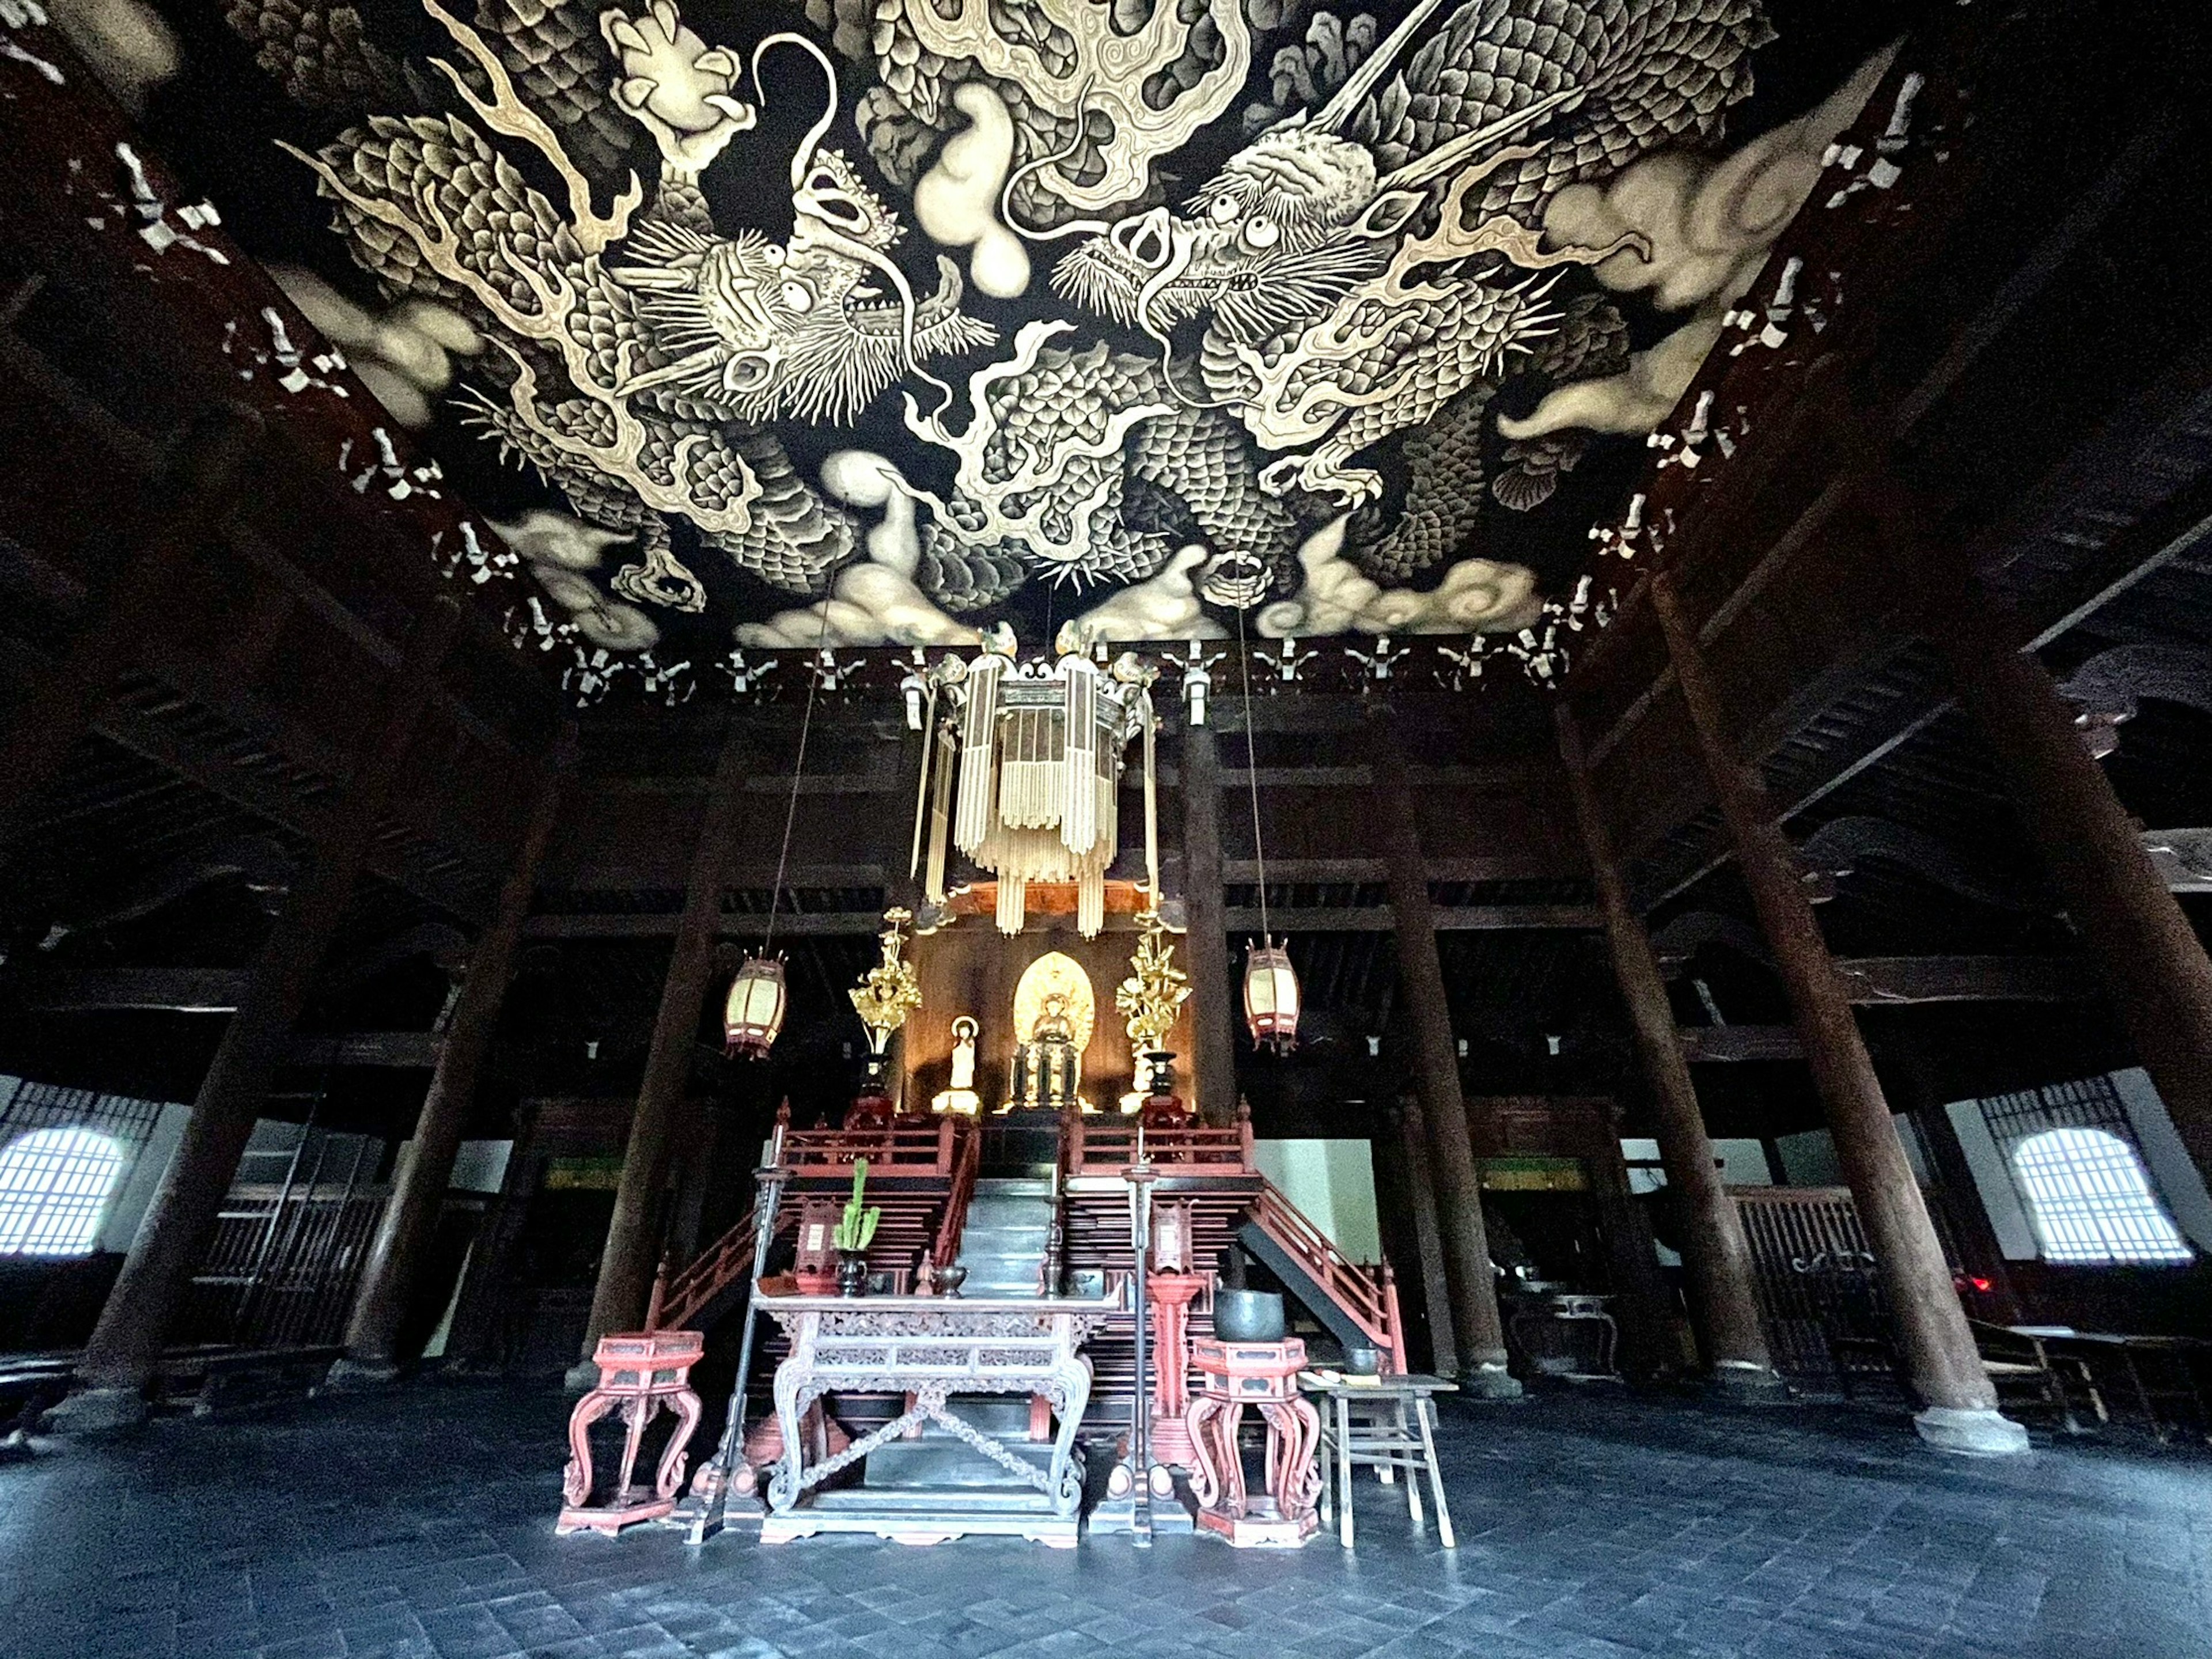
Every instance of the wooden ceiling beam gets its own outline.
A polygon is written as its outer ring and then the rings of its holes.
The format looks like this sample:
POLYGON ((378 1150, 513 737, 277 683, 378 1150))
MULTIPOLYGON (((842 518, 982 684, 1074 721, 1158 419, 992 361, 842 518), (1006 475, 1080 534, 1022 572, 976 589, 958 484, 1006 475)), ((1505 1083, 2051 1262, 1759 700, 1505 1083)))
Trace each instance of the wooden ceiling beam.
MULTIPOLYGON (((94 724, 96 732, 145 760, 313 845, 328 840, 335 826, 328 810, 303 801, 284 786, 253 770, 238 766, 231 757, 203 750, 190 738, 161 721, 127 706, 111 705, 94 724)), ((374 847, 364 860, 364 870, 443 911, 471 922, 481 921, 484 907, 478 896, 394 857, 384 848, 374 847)))
MULTIPOLYGON (((2163 106, 2152 114, 1958 333, 1942 356, 1872 422, 1891 441, 1907 435, 1948 395, 2031 302, 2133 193, 2182 131, 2180 111, 2163 106)), ((1826 640, 1807 672, 1753 702, 1743 745, 1753 757, 1764 757, 1814 716, 1871 660, 1898 647, 1894 613, 1914 588, 1913 571, 1894 569, 1872 589, 1890 598, 1848 617, 1832 604, 1813 617, 1826 640)), ((1747 614, 1771 624, 1771 606, 1755 604, 1764 594, 1808 586, 1801 569, 1859 482, 1845 455, 1821 488, 1790 516, 1699 625, 1700 643, 1714 648, 1747 614)), ((2132 398, 2123 419, 2104 422, 2098 443, 2081 446, 2024 497, 2016 510, 1981 540, 1991 550, 2020 545, 2076 497, 2069 473, 2095 452, 2089 478, 2106 481, 2140 443, 2147 426, 2162 426, 2177 413, 2176 387, 2204 384, 2196 365, 2184 362, 2150 395, 2149 407, 2132 398)), ((1816 453, 1826 463, 1838 450, 1833 442, 1804 446, 1796 440, 1819 428, 1801 406, 1756 477, 1729 477, 1729 499, 1701 513, 1677 531, 1677 560, 1692 586, 1703 577, 1689 543, 1735 546, 1766 481, 1802 476, 1802 469, 1782 466, 1783 457, 1816 453), (1696 532, 1724 518, 1737 534, 1701 539, 1696 532)), ((1601 763, 1642 727, 1673 689, 1672 671, 1662 665, 1590 744, 1593 766, 1601 763)), ((1628 631, 1651 624, 1636 599, 1641 580, 1594 659, 1614 665, 1633 657, 1628 631)), ((2130 567, 2084 599, 2087 611, 2048 619, 2053 630, 2036 641, 2044 644, 2148 572, 2130 567)), ((1696 813, 1705 797, 1686 788, 1671 811, 1676 824, 1696 813)))

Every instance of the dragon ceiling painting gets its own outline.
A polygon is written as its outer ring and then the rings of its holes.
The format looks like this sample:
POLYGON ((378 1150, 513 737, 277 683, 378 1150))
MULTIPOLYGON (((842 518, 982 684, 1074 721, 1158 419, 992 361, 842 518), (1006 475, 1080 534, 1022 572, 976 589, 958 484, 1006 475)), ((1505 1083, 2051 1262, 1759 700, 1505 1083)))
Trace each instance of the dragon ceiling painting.
POLYGON ((606 649, 963 644, 1002 617, 1034 641, 1073 618, 1122 641, 1516 629, 1589 568, 1591 523, 1617 511, 1644 450, 1877 77, 1907 9, 1755 0, 1418 0, 1318 9, 1310 0, 156 0, 185 66, 149 103, 149 133, 222 195, 228 219, 501 530, 550 600, 606 649))

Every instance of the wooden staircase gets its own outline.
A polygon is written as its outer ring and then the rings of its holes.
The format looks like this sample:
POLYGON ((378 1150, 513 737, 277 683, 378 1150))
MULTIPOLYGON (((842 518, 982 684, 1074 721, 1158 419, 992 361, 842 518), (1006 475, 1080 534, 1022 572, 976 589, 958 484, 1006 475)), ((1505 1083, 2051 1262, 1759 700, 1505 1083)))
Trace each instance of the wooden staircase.
MULTIPOLYGON (((1189 1310, 1191 1339, 1212 1335, 1212 1276, 1224 1250, 1242 1246, 1266 1266, 1346 1346, 1374 1346, 1389 1369, 1405 1370, 1407 1342, 1389 1268, 1351 1261, 1254 1164, 1249 1110, 1235 1126, 1146 1129, 1142 1152, 1157 1172, 1153 1201, 1186 1205, 1191 1219, 1192 1265, 1210 1281, 1189 1310)), ((900 1120, 886 1129, 784 1131, 781 1168, 785 1183, 775 1237, 793 1235, 809 1201, 843 1201, 856 1158, 869 1158, 868 1199, 884 1211, 868 1256, 872 1270, 889 1273, 902 1289, 914 1283, 924 1261, 944 1267, 957 1258, 979 1170, 983 1138, 972 1123, 949 1116, 932 1121, 900 1120)), ((1125 1170, 1136 1159, 1139 1132, 1131 1121, 1070 1119, 1061 1133, 1057 1249, 1066 1272, 1098 1271, 1114 1283, 1134 1273, 1125 1170)), ((657 1287, 654 1326, 706 1330, 740 1304, 751 1275, 757 1212, 750 1212, 692 1262, 657 1287)), ((1095 1432, 1121 1432, 1128 1424, 1134 1392, 1134 1314, 1112 1317, 1088 1344, 1095 1379, 1085 1425, 1095 1432)), ((774 1369, 783 1351, 781 1332, 765 1330, 750 1388, 754 1414, 764 1409, 774 1369)), ((881 1401, 842 1401, 839 1412, 852 1429, 896 1410, 881 1401)))
MULTIPOLYGON (((842 1203, 849 1194, 854 1163, 864 1157, 868 1162, 866 1200, 883 1212, 867 1254, 871 1271, 888 1273, 901 1287, 914 1285, 924 1261, 943 1267, 957 1257, 981 1146, 971 1123, 949 1115, 927 1121, 899 1120, 885 1129, 790 1130, 787 1107, 778 1117, 783 1186, 773 1239, 792 1237, 810 1203, 842 1203)), ((696 1259, 658 1284, 647 1328, 706 1330, 740 1304, 751 1277, 759 1212, 756 1206, 696 1259)))

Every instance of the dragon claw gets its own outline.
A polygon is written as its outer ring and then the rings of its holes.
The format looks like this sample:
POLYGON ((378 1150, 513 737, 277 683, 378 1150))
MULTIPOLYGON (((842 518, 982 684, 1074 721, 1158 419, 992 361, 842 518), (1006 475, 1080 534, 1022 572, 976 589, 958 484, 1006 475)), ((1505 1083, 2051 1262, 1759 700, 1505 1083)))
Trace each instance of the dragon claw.
POLYGON ((709 46, 684 24, 671 0, 649 0, 645 14, 634 17, 613 7, 599 14, 602 34, 617 62, 620 76, 613 88, 617 102, 653 135, 669 173, 696 179, 737 134, 754 125, 757 111, 732 95, 741 72, 738 59, 726 49, 709 46))

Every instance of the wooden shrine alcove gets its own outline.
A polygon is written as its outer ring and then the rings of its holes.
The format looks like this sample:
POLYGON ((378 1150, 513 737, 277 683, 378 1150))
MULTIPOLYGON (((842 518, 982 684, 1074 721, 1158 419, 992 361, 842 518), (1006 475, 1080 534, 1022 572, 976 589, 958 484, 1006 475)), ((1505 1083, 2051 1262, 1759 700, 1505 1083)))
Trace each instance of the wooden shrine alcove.
MULTIPOLYGON (((921 1111, 951 1083, 955 1020, 964 1016, 978 1023, 975 1088, 986 1116, 1006 1102, 1014 1044, 1014 1001, 1024 975, 1041 958, 1054 951, 1071 959, 1088 978, 1096 1008, 1092 1033, 1082 1056, 1082 1092, 1099 1112, 1115 1113, 1137 1069, 1127 1030, 1115 1000, 1116 988, 1128 975, 1137 933, 1111 927, 1090 940, 1077 933, 1073 884, 1030 886, 1028 896, 1028 924, 1019 936, 1003 936, 993 924, 996 884, 984 881, 953 896, 954 921, 913 941, 908 953, 916 969, 923 1000, 901 1036, 905 1110, 921 1111)), ((1169 1039, 1176 1061, 1176 1091, 1188 1102, 1197 1097, 1188 1002, 1169 1039)), ((1135 883, 1110 880, 1106 890, 1109 918, 1135 915, 1142 904, 1142 889, 1135 883)), ((1209 988, 1194 985, 1194 1000, 1209 988)))
MULTIPOLYGON (((1611 1097, 1471 1097, 1466 1103, 1486 1205, 1518 1235, 1537 1222, 1547 1237, 1534 1254, 1557 1267, 1564 1243, 1578 1257, 1580 1288, 1609 1295, 1620 1326, 1621 1364, 1632 1374, 1656 1374, 1686 1362, 1688 1334, 1658 1269, 1650 1222, 1632 1195, 1620 1140, 1620 1109, 1611 1097)), ((1493 1254, 1502 1242, 1493 1235, 1493 1254)))

